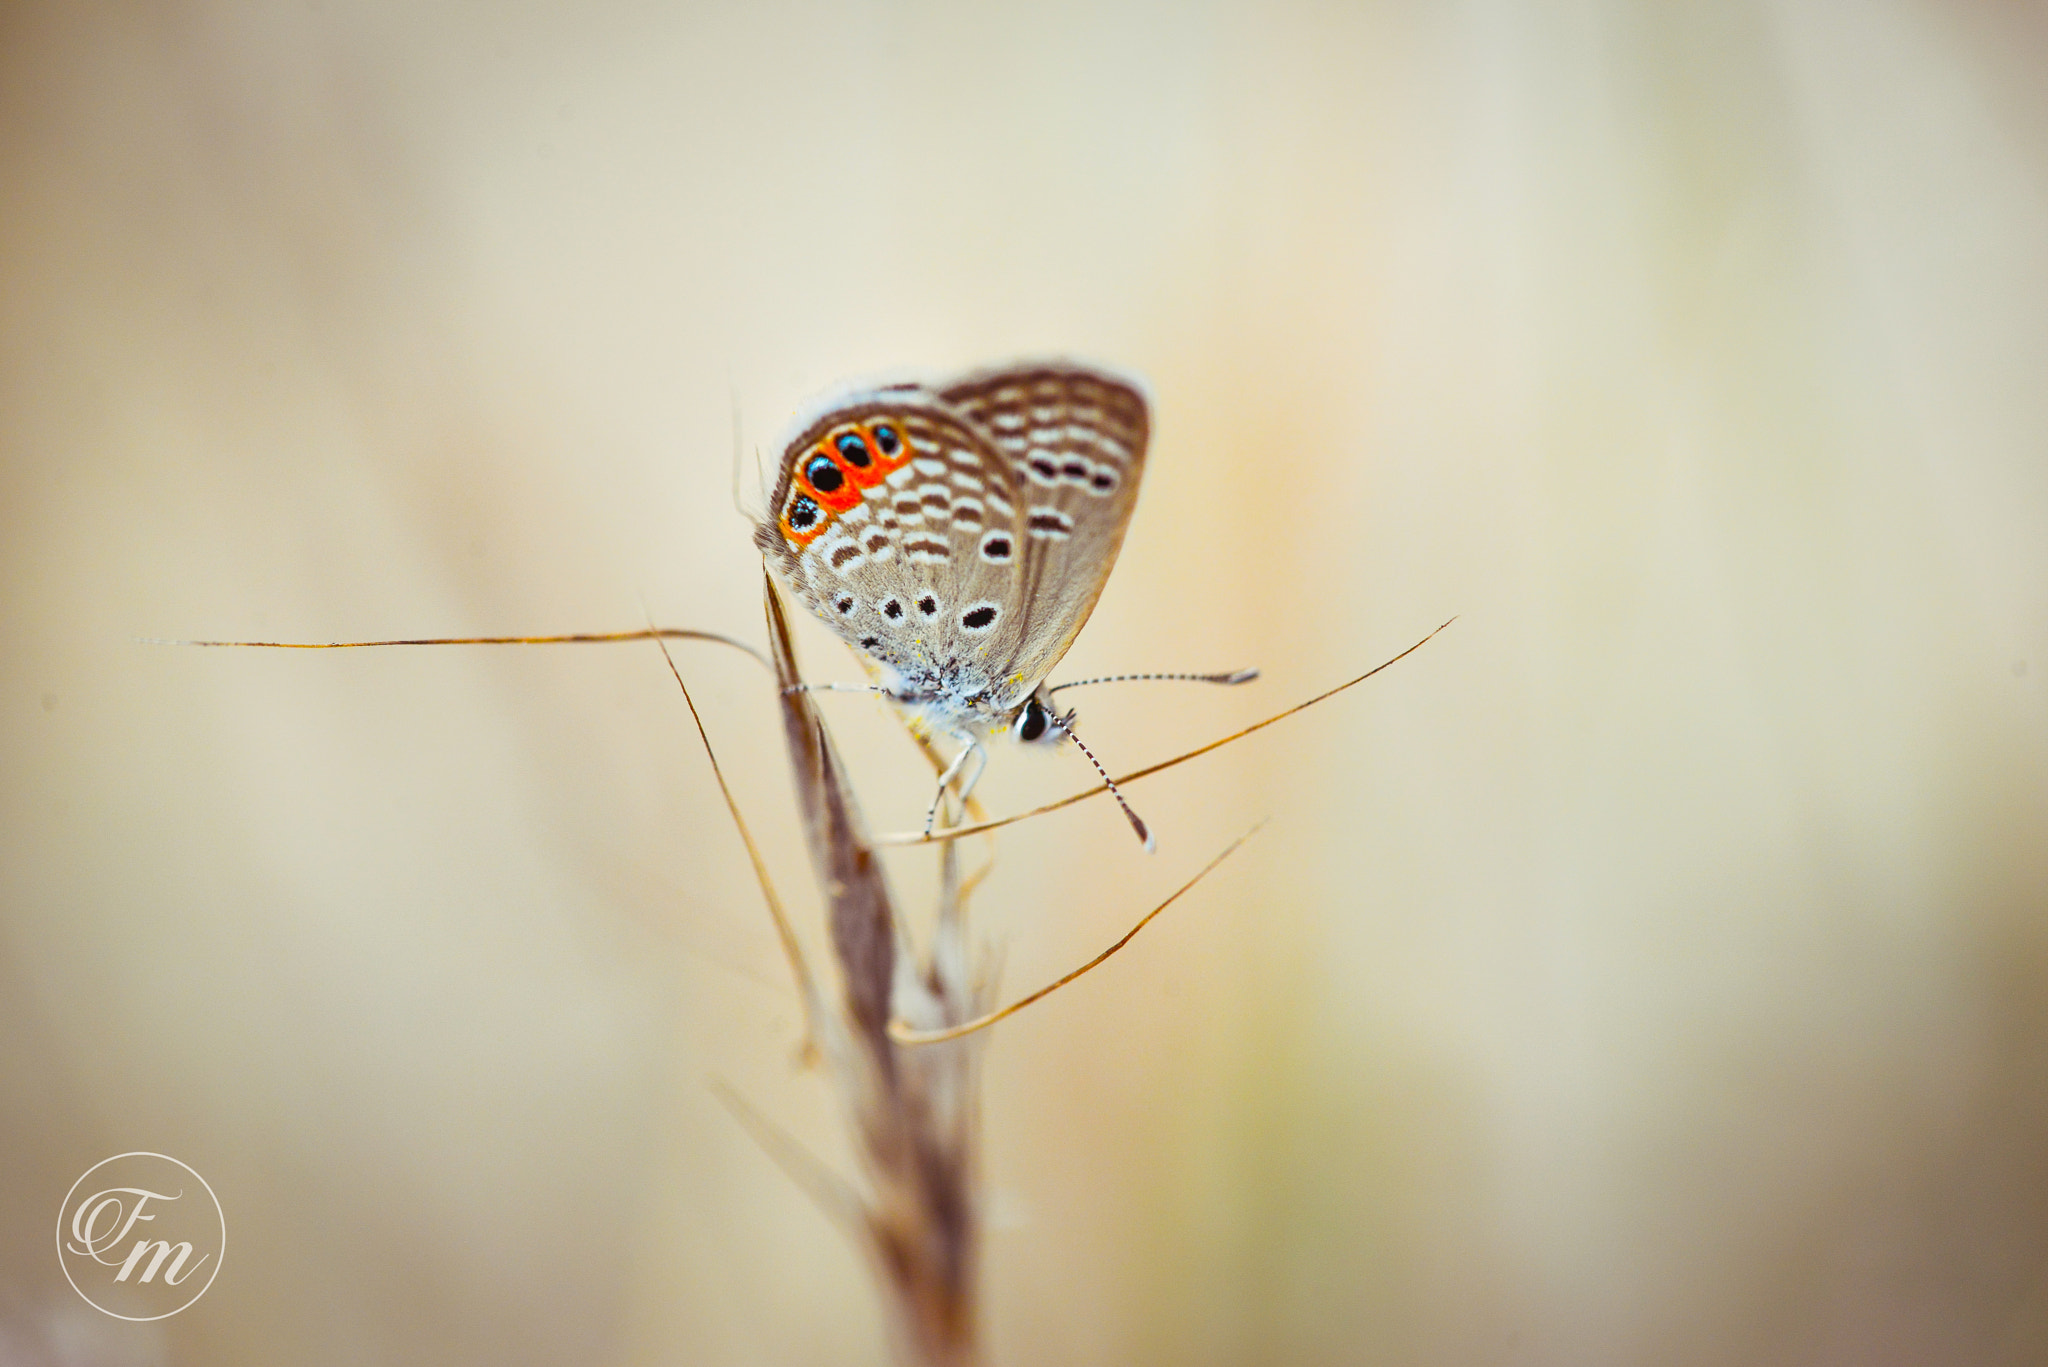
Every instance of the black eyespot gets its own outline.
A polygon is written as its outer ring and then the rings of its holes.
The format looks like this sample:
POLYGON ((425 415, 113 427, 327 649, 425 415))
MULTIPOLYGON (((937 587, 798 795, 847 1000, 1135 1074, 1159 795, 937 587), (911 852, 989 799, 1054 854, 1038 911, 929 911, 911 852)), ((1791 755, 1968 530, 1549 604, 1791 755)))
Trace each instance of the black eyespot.
POLYGON ((870 636, 862 639, 859 646, 863 649, 871 652, 879 646, 880 642, 878 638, 870 636))
POLYGON ((845 476, 838 466, 826 455, 818 454, 810 458, 804 468, 805 477, 819 493, 829 495, 840 489, 845 484, 845 476))
POLYGON ((919 611, 928 617, 934 615, 938 610, 937 600, 932 596, 928 594, 918 600, 919 611))
POLYGON ((1050 459, 1041 457, 1032 459, 1029 463, 1031 470, 1044 479, 1051 480, 1057 478, 1058 468, 1050 459))
POLYGON ((841 596, 834 604, 836 610, 842 615, 850 613, 854 608, 856 600, 850 596, 841 596))
POLYGON ((903 616, 904 610, 901 602, 891 597, 882 607, 883 614, 893 620, 899 619, 903 616))
POLYGON ((998 535, 987 538, 982 544, 981 552, 985 559, 998 562, 1008 559, 1012 552, 1012 543, 1008 537, 998 535))
POLYGON ((1036 699, 1032 699, 1026 705, 1017 733, 1020 740, 1027 742, 1036 741, 1044 735, 1047 729, 1049 720, 1046 710, 1036 699))
POLYGON ((1078 480, 1085 479, 1089 473, 1088 467, 1085 463, 1077 461, 1070 461, 1061 466, 1061 473, 1068 478, 1078 480))
POLYGON ((834 444, 841 457, 857 469, 866 469, 872 462, 865 443, 857 432, 848 432, 842 434, 834 440, 834 444))
POLYGON ((820 511, 817 504, 807 496, 800 495, 791 503, 788 515, 789 525, 794 529, 800 531, 808 530, 818 522, 820 511))
POLYGON ((894 428, 886 425, 878 425, 872 429, 876 444, 884 456, 893 457, 901 447, 901 440, 894 428))
POLYGON ((983 605, 967 611, 961 618, 962 626, 974 630, 986 629, 996 620, 997 608, 990 605, 983 605))
POLYGON ((1114 477, 1106 471, 1098 471, 1092 478, 1090 482, 1093 488, 1099 491, 1106 492, 1112 488, 1115 482, 1114 477))

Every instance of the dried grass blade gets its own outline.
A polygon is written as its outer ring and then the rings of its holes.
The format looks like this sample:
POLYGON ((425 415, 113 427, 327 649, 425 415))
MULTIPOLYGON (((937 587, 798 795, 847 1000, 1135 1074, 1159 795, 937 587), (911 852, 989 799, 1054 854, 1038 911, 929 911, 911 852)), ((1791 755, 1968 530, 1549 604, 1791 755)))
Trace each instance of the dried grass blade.
POLYGON ((751 1105, 731 1085, 715 1077, 708 1084, 769 1158, 833 1220, 858 1241, 867 1239, 868 1228, 865 1206, 854 1188, 795 1139, 751 1105))
POLYGON ((644 640, 699 640, 722 644, 741 651, 767 668, 769 661, 759 650, 746 642, 718 633, 688 629, 651 627, 634 631, 531 636, 500 636, 457 638, 426 638, 327 642, 248 641, 242 640, 177 640, 137 637, 139 644, 220 648, 265 648, 306 650, 439 645, 521 645, 563 643, 604 643, 644 640))
POLYGON ((806 1016, 806 1038, 799 1052, 807 1064, 815 1060, 823 1006, 814 979, 804 959, 790 917, 773 884, 764 857, 745 820, 729 786, 694 701, 664 640, 656 639, 665 660, 684 697, 727 809, 744 845, 783 950, 790 963, 806 1016))
POLYGON ((1004 1007, 959 1025, 937 1030, 918 1030, 892 1019, 889 1029, 890 1038, 905 1046, 925 1045, 954 1040, 992 1025, 1039 1001, 1094 969, 1125 947, 1153 920, 1210 874, 1265 824, 1263 819, 1232 842, 1191 878, 1138 921, 1124 935, 1095 957, 1049 984, 1004 1007))
MULTIPOLYGON (((1115 777, 1114 782, 1121 786, 1176 766, 1234 742, 1318 704, 1362 683, 1413 653, 1457 620, 1454 616, 1402 652, 1358 676, 1236 732, 1159 763, 1115 777)), ((1109 791, 1108 785, 1099 785, 1022 813, 974 824, 943 828, 929 833, 888 833, 875 836, 875 843, 888 846, 906 846, 936 843, 981 834, 1070 806, 1109 791)))

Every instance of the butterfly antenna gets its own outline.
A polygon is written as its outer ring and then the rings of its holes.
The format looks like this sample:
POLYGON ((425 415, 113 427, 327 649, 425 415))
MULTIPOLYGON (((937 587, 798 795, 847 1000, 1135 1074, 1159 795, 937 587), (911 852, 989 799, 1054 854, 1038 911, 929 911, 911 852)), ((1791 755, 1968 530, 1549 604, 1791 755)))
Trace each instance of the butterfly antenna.
POLYGON ((1070 727, 1075 713, 1070 711, 1059 723, 1060 727, 1095 767, 1103 782, 1122 809, 1148 854, 1156 851, 1156 843, 1146 824, 1132 809, 1113 780, 1093 753, 1070 727))
POLYGON ((1135 673, 1084 679, 1052 686, 1046 690, 1048 695, 1067 689, 1096 684, 1129 681, 1191 681, 1227 685, 1237 685, 1257 679, 1260 671, 1256 668, 1246 668, 1228 673, 1135 673))

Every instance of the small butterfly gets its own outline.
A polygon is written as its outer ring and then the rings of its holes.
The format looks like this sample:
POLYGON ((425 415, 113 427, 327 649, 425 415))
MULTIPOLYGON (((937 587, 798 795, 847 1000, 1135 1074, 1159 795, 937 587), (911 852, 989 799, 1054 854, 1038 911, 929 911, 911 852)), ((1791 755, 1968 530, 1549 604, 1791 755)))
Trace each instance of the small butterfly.
MULTIPOLYGON (((940 383, 898 382, 837 394, 800 419, 782 453, 778 478, 754 540, 779 579, 868 662, 881 690, 926 730, 962 741, 926 818, 927 836, 947 786, 985 739, 1000 732, 1039 745, 1073 738, 1108 784, 1108 774, 1072 732, 1073 712, 1057 713, 1046 679, 1085 624, 1106 583, 1134 508, 1149 435, 1149 408, 1141 382, 1106 369, 1067 362, 1034 362, 976 371, 940 383)), ((1228 675, 1145 675, 1236 683, 1255 672, 1228 675)), ((1115 793, 1141 840, 1153 847, 1145 825, 1115 793)))

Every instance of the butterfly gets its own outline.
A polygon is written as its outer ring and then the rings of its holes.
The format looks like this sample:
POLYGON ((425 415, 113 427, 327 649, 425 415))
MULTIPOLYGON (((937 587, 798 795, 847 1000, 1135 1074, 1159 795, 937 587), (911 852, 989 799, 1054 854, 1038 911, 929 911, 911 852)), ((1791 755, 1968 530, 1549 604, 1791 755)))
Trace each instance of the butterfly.
MULTIPOLYGON (((845 391, 826 399, 793 426, 755 542, 778 579, 863 657, 883 694, 909 713, 915 726, 962 742, 926 818, 927 836, 945 789, 986 738, 1005 733, 1021 742, 1050 745, 1073 738, 1115 793, 1106 771, 1072 732, 1073 712, 1058 713, 1045 681, 1086 623, 1105 586, 1135 506, 1150 430, 1149 405, 1142 382, 1104 367, 1046 360, 979 370, 938 382, 907 381, 845 391)), ((1241 682, 1256 671, 1227 675, 1138 676, 1241 682)), ((1147 849, 1153 846, 1147 827, 1115 794, 1147 849)))

